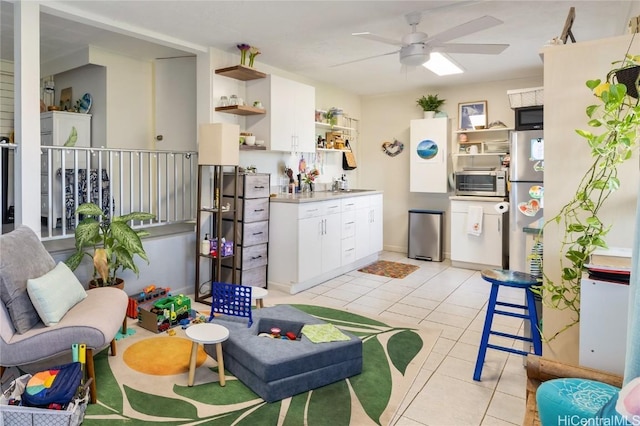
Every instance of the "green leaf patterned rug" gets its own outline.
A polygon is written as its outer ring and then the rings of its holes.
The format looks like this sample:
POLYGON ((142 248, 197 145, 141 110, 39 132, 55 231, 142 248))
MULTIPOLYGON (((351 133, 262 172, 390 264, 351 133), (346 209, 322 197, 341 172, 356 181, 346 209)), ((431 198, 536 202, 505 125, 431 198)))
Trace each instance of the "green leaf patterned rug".
POLYGON ((422 329, 418 326, 399 325, 389 320, 380 321, 348 311, 304 304, 292 304, 292 306, 359 336, 363 341, 363 372, 359 375, 273 403, 266 403, 227 371, 225 387, 219 387, 216 362, 209 357, 199 358, 194 387, 187 387, 189 350, 185 350, 184 359, 176 359, 170 350, 155 349, 151 357, 140 364, 169 365, 165 372, 152 374, 135 370, 125 363, 127 348, 165 336, 169 346, 186 338, 182 329, 174 329, 177 335, 155 334, 133 325, 138 330, 134 335, 118 341, 118 357, 107 356, 106 350, 95 356, 95 367, 98 384, 98 403, 87 407, 83 425, 247 425, 283 426, 322 425, 387 425, 405 409, 410 400, 424 384, 415 380, 439 335, 439 331, 422 329))

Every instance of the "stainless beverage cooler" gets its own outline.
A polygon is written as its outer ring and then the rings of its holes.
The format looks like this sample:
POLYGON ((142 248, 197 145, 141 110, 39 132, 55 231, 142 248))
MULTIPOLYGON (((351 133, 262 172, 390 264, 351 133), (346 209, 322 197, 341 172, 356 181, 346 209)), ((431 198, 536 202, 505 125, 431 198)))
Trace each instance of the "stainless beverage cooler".
POLYGON ((409 232, 408 245, 408 258, 432 261, 443 261, 443 218, 444 212, 440 211, 422 210, 409 210, 409 223, 408 228, 409 232))

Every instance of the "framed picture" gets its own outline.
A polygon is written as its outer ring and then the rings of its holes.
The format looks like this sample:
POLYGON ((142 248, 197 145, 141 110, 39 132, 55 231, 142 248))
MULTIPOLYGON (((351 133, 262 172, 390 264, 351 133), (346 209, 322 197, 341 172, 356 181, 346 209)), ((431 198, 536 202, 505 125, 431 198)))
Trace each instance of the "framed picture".
POLYGON ((475 101, 469 102, 459 103, 458 111, 459 123, 458 128, 461 130, 471 130, 481 128, 486 128, 487 124, 487 101, 475 101))
POLYGON ((70 111, 71 109, 72 95, 72 88, 70 87, 61 90, 60 101, 60 110, 63 111, 70 111))

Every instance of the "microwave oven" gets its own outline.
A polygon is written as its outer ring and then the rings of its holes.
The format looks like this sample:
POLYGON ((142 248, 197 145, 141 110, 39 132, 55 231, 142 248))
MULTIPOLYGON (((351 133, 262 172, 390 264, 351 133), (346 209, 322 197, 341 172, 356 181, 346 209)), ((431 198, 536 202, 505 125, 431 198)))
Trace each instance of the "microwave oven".
POLYGON ((463 170, 455 173, 455 195, 484 196, 507 197, 507 170, 463 170))
POLYGON ((543 130, 543 106, 532 106, 530 107, 515 108, 515 130, 519 131, 526 130, 543 130))

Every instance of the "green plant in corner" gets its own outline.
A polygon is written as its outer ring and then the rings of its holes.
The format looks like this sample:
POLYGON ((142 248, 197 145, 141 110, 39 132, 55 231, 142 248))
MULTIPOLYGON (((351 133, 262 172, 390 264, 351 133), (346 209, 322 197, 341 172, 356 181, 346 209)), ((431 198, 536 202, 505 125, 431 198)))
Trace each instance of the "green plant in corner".
POLYGON ((425 111, 430 111, 439 112, 439 108, 445 103, 445 99, 439 99, 438 94, 423 96, 416 101, 417 105, 421 107, 425 111))
MULTIPOLYGON (((545 336, 545 340, 550 341, 566 330, 578 323, 580 319, 580 286, 583 272, 594 250, 608 247, 604 239, 612 226, 603 223, 598 215, 605 203, 612 193, 619 189, 621 183, 618 177, 618 166, 630 159, 640 137, 640 104, 628 94, 626 85, 616 82, 615 75, 618 70, 628 67, 635 57, 627 55, 621 66, 610 71, 605 82, 598 80, 587 80, 586 85, 600 102, 586 107, 587 124, 592 130, 576 129, 577 134, 586 140, 591 151, 593 161, 581 180, 572 199, 566 203, 557 215, 546 222, 544 228, 551 223, 559 223, 564 230, 561 242, 561 253, 560 258, 561 278, 559 283, 554 283, 545 273, 540 285, 536 290, 549 306, 558 309, 569 309, 572 313, 570 322, 550 337, 545 336)), ((634 88, 638 89, 638 82, 636 77, 634 88)))
POLYGON ((108 286, 115 285, 120 279, 115 276, 119 270, 131 270, 138 274, 139 270, 134 259, 136 255, 149 262, 140 237, 150 234, 143 230, 133 230, 129 224, 130 221, 146 221, 155 219, 155 215, 143 212, 133 212, 122 216, 106 217, 98 205, 91 203, 84 203, 77 208, 76 214, 85 216, 75 230, 75 251, 65 262, 71 270, 75 270, 81 262, 85 255, 92 258, 94 267, 93 278, 96 286, 108 286))

